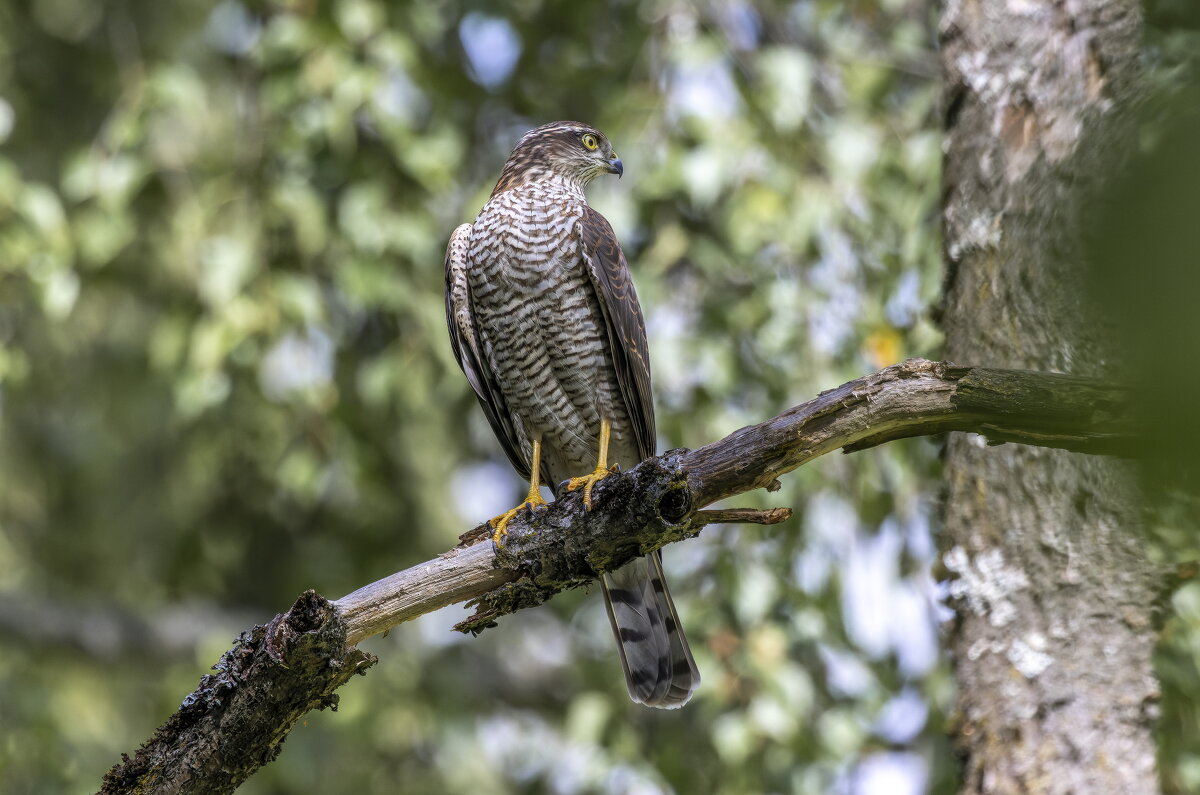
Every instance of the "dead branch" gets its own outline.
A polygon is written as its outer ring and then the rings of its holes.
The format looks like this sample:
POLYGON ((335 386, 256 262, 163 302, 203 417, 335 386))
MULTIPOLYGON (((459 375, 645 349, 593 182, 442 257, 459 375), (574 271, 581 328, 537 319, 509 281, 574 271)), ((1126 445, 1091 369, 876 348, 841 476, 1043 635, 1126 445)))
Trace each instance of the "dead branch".
POLYGON ((485 525, 464 534, 458 548, 366 586, 332 603, 309 592, 287 613, 247 633, 168 722, 136 754, 106 775, 103 792, 229 792, 275 755, 294 722, 309 709, 337 704, 333 690, 375 661, 353 645, 395 625, 453 603, 474 600, 475 613, 456 628, 477 633, 503 615, 541 603, 563 589, 589 584, 599 575, 666 544, 696 535, 712 522, 776 523, 788 518, 788 509, 701 511, 713 502, 758 488, 778 489, 778 476, 833 450, 857 451, 900 438, 960 431, 980 433, 992 444, 1016 442, 1097 454, 1131 454, 1136 436, 1131 390, 1092 379, 1059 374, 966 367, 913 359, 842 385, 760 424, 737 430, 722 440, 695 450, 675 449, 597 484, 592 511, 586 511, 577 492, 510 524, 505 546, 496 550, 485 525), (236 742, 228 736, 231 726, 239 727, 236 742))

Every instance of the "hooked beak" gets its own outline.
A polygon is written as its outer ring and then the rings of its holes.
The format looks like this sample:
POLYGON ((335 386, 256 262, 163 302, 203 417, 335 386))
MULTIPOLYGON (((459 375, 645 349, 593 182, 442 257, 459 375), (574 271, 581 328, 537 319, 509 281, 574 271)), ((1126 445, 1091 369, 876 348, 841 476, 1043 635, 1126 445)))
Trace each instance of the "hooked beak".
POLYGON ((613 157, 608 161, 608 168, 610 172, 616 174, 620 178, 623 174, 623 163, 614 153, 613 157))

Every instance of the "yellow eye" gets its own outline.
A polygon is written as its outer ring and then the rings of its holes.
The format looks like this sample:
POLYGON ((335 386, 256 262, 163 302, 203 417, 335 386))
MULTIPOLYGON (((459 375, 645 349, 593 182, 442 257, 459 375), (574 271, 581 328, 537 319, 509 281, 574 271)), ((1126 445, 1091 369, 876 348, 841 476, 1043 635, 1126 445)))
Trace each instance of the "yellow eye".
POLYGON ((582 136, 582 142, 585 148, 591 151, 598 149, 598 141, 596 136, 590 133, 582 136))

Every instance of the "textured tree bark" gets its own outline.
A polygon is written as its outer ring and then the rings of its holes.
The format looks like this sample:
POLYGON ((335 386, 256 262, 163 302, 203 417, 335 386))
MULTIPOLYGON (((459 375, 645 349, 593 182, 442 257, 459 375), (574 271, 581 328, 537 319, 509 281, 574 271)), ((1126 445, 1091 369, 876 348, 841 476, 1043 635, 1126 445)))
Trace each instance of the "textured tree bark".
POLYGON ((218 673, 202 677, 199 687, 185 698, 181 706, 131 758, 127 755, 105 775, 99 795, 138 793, 162 795, 231 793, 262 766, 277 757, 290 730, 311 709, 336 709, 338 698, 334 691, 356 674, 362 673, 377 660, 371 655, 346 645, 343 624, 331 618, 335 610, 328 601, 311 591, 301 595, 289 612, 244 633, 235 646, 225 653, 214 668, 218 673))
POLYGON ((612 570, 663 545, 696 535, 707 524, 722 520, 772 523, 786 519, 791 511, 757 512, 702 511, 703 506, 750 490, 777 487, 776 478, 817 457, 839 449, 852 452, 900 438, 966 429, 985 436, 990 444, 1014 442, 1104 454, 1122 454, 1133 450, 1140 435, 1133 420, 1136 397, 1125 387, 1062 374, 969 367, 912 359, 834 388, 765 422, 739 429, 723 439, 695 450, 673 450, 597 484, 593 510, 584 510, 579 494, 565 496, 534 516, 519 517, 510 524, 504 547, 495 554, 479 542, 492 536, 485 524, 463 535, 463 545, 438 558, 359 589, 336 602, 350 644, 448 603, 474 597, 478 612, 455 628, 478 633, 503 615, 541 603, 562 590, 589 584, 599 572, 612 570))
MULTIPOLYGON (((964 762, 963 793, 1149 793, 1159 791, 1152 728, 1158 689, 1153 669, 1152 571, 1141 548, 1139 498, 1130 467, 1126 462, 1029 446, 984 450, 977 438, 952 433, 946 453, 945 555, 958 615, 951 639, 959 697, 956 737, 964 762)), ((1136 0, 949 0, 940 23, 946 84, 944 218, 947 270, 943 314, 947 359, 1113 377, 1115 348, 1102 319, 1086 301, 1088 273, 1081 242, 1088 206, 1085 194, 1098 188, 1108 151, 1122 148, 1138 70, 1141 11, 1136 0)))

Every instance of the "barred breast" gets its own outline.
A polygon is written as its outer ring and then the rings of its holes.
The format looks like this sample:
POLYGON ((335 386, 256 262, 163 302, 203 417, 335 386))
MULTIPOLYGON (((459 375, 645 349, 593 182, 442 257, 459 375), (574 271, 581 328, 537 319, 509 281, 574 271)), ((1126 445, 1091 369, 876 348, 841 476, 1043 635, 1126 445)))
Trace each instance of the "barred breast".
POLYGON ((481 351, 503 392, 528 461, 533 439, 541 439, 544 471, 551 486, 569 477, 590 471, 595 465, 601 415, 614 425, 610 459, 628 468, 640 460, 617 382, 602 312, 583 261, 577 227, 586 203, 581 192, 568 184, 547 180, 499 193, 484 206, 472 229, 470 256, 470 290, 481 351))

